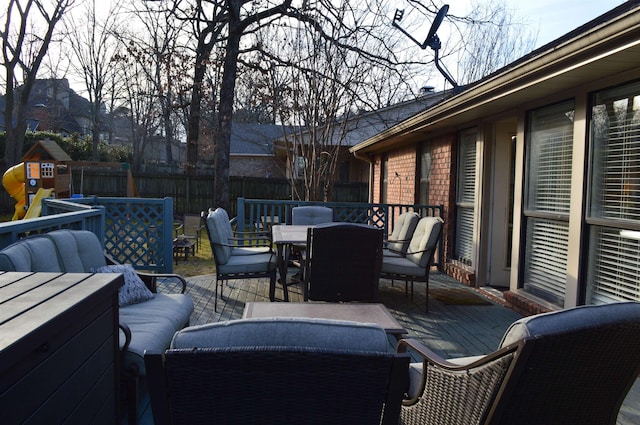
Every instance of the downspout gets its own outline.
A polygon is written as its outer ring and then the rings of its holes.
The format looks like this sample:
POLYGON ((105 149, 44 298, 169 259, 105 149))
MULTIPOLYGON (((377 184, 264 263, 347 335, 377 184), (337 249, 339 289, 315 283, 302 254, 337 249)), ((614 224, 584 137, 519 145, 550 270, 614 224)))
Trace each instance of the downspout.
POLYGON ((373 184, 373 178, 374 164, 373 155, 369 154, 365 156, 361 154, 357 152, 353 152, 355 158, 368 163, 369 165, 369 178, 368 187, 369 185, 368 194, 368 202, 372 204, 373 184))

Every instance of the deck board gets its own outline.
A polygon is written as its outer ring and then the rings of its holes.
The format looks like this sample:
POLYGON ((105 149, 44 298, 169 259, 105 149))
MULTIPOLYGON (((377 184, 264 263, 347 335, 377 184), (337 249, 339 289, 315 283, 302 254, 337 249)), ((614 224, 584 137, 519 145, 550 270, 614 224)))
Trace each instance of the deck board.
MULTIPOLYGON (((504 333, 510 324, 522 316, 498 303, 487 305, 445 305, 434 299, 429 300, 429 313, 425 313, 425 292, 423 283, 415 283, 413 300, 405 295, 404 284, 397 282, 392 286, 390 281, 381 280, 379 297, 393 315, 409 333, 405 336, 419 339, 429 348, 444 358, 460 357, 485 354, 493 351, 497 348, 504 333)), ((268 279, 233 280, 226 283, 224 289, 224 299, 218 299, 217 312, 213 312, 215 275, 204 275, 189 278, 188 292, 193 298, 195 307, 190 324, 195 325, 221 321, 240 319, 246 303, 268 301, 268 279)), ((617 420, 617 425, 627 425, 640 424, 640 382, 637 381, 623 405, 617 420)), ((430 287, 452 287, 469 289, 443 273, 432 272, 430 287)), ((140 409, 142 413, 140 425, 153 425, 147 397, 142 399, 140 409)), ((290 301, 303 301, 301 288, 297 286, 290 286, 289 291, 290 301)), ((282 291, 279 284, 275 294, 277 302, 283 300, 282 291)), ((390 346, 394 344, 395 340, 390 336, 390 346)))

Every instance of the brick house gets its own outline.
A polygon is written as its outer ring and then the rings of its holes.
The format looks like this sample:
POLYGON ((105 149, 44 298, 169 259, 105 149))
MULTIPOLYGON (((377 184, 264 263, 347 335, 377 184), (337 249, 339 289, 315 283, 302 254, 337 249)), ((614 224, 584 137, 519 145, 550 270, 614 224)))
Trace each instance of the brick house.
POLYGON ((469 286, 505 288, 505 298, 518 310, 529 313, 624 300, 640 300, 640 68, 640 1, 629 1, 475 83, 443 101, 352 147, 350 152, 370 165, 370 197, 373 202, 443 204, 445 209, 444 247, 446 263, 443 270, 469 286))

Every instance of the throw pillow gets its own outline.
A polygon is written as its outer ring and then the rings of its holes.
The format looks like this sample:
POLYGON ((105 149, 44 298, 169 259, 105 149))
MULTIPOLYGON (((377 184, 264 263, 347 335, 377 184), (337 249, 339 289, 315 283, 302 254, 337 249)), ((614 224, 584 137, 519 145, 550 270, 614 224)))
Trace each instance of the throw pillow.
POLYGON ((91 271, 98 273, 122 273, 124 278, 124 285, 118 290, 119 305, 122 306, 143 302, 153 298, 154 294, 149 290, 137 274, 134 268, 130 265, 107 265, 91 271))

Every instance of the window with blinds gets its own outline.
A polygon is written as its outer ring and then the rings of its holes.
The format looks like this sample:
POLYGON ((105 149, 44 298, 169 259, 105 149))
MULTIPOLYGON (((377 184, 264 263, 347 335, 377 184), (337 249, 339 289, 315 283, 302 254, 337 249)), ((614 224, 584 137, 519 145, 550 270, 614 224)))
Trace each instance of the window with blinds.
POLYGON ((627 300, 640 301, 640 240, 627 236, 627 230, 640 231, 640 82, 631 84, 600 92, 594 95, 590 129, 591 163, 589 169, 590 195, 586 220, 589 227, 589 259, 587 274, 587 303, 596 304, 627 300))
POLYGON ((430 187, 429 183, 431 167, 431 143, 426 142, 421 144, 419 179, 420 177, 419 186, 419 203, 422 205, 429 205, 429 195, 430 187))
POLYGON ((574 101, 568 101, 530 112, 528 116, 528 133, 525 141, 527 159, 526 192, 524 211, 526 234, 524 257, 523 282, 524 289, 559 306, 563 306, 566 287, 567 260, 573 143, 574 101))
POLYGON ((475 213, 476 171, 476 149, 477 130, 473 129, 461 133, 459 142, 458 175, 457 197, 455 251, 454 255, 457 260, 469 266, 473 266, 473 241, 475 213))

